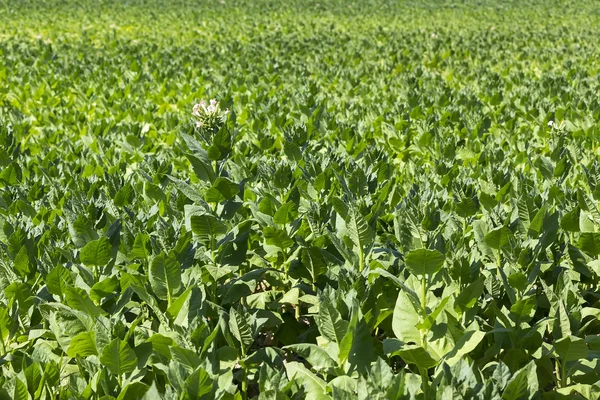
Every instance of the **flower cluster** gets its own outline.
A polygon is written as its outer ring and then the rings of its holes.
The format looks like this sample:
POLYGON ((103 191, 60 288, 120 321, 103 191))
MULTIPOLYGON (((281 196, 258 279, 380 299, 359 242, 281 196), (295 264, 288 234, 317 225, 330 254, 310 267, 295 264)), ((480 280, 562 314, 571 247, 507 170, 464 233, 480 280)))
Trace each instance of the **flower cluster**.
POLYGON ((208 103, 204 100, 199 103, 194 105, 192 115, 195 121, 195 125, 202 135, 209 133, 214 134, 222 127, 226 120, 229 112, 229 109, 221 110, 219 103, 216 99, 211 99, 208 103))
POLYGON ((566 121, 562 121, 558 124, 555 122, 551 120, 548 123, 548 127, 553 128, 558 130, 562 130, 566 125, 566 121))

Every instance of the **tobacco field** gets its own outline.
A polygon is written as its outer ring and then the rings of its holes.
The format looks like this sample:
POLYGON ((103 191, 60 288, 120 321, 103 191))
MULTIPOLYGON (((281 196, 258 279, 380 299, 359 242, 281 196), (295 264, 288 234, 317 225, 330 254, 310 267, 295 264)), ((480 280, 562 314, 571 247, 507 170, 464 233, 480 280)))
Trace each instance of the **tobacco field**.
POLYGON ((591 0, 507 1, 276 0, 173 1, 5 0, 0 2, 0 399, 36 400, 49 399, 424 399, 600 399, 600 3, 591 0))

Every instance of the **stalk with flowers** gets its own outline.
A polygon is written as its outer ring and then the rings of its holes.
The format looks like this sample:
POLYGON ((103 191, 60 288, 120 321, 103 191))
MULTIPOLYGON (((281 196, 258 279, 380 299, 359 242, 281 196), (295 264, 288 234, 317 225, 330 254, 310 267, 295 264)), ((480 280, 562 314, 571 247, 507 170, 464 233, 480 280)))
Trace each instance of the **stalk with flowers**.
POLYGON ((227 124, 227 120, 229 113, 229 109, 222 109, 219 103, 216 99, 211 99, 208 103, 203 100, 193 106, 192 115, 195 131, 201 141, 206 152, 207 158, 214 163, 214 172, 217 177, 220 175, 224 160, 229 157, 232 147, 232 136, 227 124))

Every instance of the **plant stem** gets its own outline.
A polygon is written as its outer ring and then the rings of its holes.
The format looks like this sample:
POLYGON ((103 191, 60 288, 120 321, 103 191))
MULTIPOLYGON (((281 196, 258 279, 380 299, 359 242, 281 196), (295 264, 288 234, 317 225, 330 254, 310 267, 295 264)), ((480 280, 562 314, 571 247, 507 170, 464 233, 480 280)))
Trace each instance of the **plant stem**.
POLYGON ((242 367, 242 383, 241 381, 242 387, 241 389, 242 399, 246 400, 247 398, 247 375, 244 367, 242 367))
MULTIPOLYGON (((422 319, 424 324, 427 318, 426 297, 427 283, 425 274, 423 275, 421 281, 421 303, 422 319)), ((421 329, 422 343, 422 347, 427 351, 427 329, 423 328, 421 329)))
POLYGON ((426 281, 426 277, 424 274, 421 280, 421 305, 422 311, 424 318, 425 318, 427 314, 426 307, 426 288, 427 284, 426 281))
POLYGON ((566 361, 562 361, 561 366, 560 364, 561 371, 560 387, 565 387, 567 386, 566 361))
POLYGON ((364 251, 361 246, 361 248, 359 250, 359 268, 358 272, 361 274, 364 268, 364 251))
POLYGON ((422 388, 424 396, 424 400, 427 400, 428 396, 428 392, 429 380, 426 368, 419 368, 422 380, 422 388))

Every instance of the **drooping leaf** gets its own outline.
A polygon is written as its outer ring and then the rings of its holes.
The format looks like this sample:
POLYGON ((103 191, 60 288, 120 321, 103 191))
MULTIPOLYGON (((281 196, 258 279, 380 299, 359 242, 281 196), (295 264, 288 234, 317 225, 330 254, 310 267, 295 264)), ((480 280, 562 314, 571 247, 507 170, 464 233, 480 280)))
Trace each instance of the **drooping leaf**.
POLYGON ((104 237, 87 243, 81 250, 80 255, 80 259, 83 264, 89 266, 103 266, 109 263, 112 257, 112 245, 108 237, 104 237))
POLYGON ((149 281, 153 291, 159 299, 166 300, 170 300, 179 290, 181 286, 181 272, 179 264, 176 259, 169 255, 166 255, 164 252, 153 258, 149 270, 149 281))
POLYGON ((100 357, 100 361, 112 374, 117 375, 127 374, 133 372, 137 365, 137 361, 136 354, 126 341, 115 338, 105 346, 100 357))
POLYGON ((431 276, 438 272, 442 268, 445 258, 438 250, 420 249, 412 251, 406 255, 405 263, 411 273, 417 276, 431 276))

